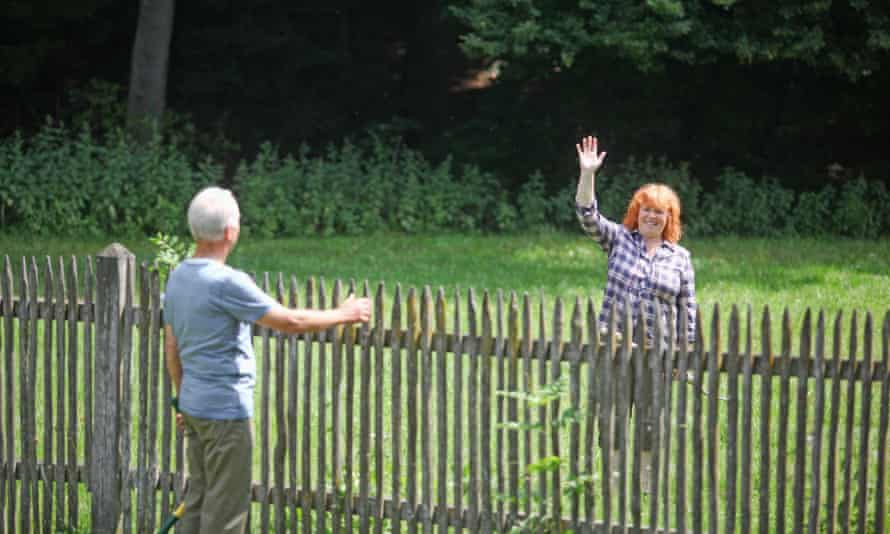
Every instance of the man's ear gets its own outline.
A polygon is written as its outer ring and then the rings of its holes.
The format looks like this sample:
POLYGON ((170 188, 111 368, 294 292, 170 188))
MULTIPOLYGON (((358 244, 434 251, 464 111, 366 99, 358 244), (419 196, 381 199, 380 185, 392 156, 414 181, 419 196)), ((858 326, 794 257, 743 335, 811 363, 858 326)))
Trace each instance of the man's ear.
POLYGON ((238 232, 237 227, 228 225, 224 229, 224 237, 225 241, 232 242, 237 238, 238 232))

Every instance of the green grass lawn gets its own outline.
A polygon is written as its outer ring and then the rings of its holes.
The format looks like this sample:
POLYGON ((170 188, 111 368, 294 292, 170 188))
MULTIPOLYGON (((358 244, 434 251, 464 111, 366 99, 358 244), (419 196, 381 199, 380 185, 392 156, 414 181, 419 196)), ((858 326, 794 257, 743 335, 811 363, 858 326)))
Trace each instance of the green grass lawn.
MULTIPOLYGON (((398 282, 404 287, 441 286, 450 292, 454 287, 525 292, 550 298, 592 297, 599 302, 605 280, 605 253, 581 233, 552 232, 504 235, 464 235, 452 234, 425 236, 393 234, 261 240, 244 237, 230 258, 230 264, 249 271, 290 273, 302 280, 309 276, 385 283, 390 289, 398 282)), ((882 315, 890 306, 890 239, 860 241, 837 238, 811 239, 748 239, 728 237, 683 241, 691 252, 696 270, 698 300, 707 311, 716 303, 752 305, 756 311, 768 304, 773 309, 787 308, 797 318, 807 307, 831 313, 856 309, 882 315)), ((109 242, 95 239, 79 240, 0 235, 0 254, 11 256, 16 264, 21 256, 93 255, 109 242)), ((122 243, 135 253, 139 261, 150 260, 154 252, 146 239, 122 239, 122 243)))

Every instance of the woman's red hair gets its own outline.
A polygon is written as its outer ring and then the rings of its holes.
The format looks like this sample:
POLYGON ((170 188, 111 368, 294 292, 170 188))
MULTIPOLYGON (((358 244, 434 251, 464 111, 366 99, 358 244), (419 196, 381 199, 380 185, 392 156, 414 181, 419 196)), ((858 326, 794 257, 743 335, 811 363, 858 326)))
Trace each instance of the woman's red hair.
POLYGON ((636 230, 638 226, 638 215, 641 207, 652 207, 665 211, 667 215, 667 222, 662 234, 663 239, 674 244, 680 241, 682 233, 680 218, 681 214, 681 206, 678 196, 669 186, 658 183, 650 183, 642 186, 635 192, 628 206, 623 222, 624 226, 629 230, 636 230))

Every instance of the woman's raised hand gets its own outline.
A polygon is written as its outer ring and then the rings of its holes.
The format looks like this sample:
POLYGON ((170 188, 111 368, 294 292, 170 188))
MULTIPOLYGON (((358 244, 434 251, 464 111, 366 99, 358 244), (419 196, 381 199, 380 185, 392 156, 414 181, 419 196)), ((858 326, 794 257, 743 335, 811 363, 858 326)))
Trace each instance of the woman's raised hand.
POLYGON ((581 139, 581 143, 575 145, 578 153, 580 169, 582 174, 596 172, 602 164, 606 156, 606 152, 598 153, 597 142, 597 137, 588 136, 581 139))

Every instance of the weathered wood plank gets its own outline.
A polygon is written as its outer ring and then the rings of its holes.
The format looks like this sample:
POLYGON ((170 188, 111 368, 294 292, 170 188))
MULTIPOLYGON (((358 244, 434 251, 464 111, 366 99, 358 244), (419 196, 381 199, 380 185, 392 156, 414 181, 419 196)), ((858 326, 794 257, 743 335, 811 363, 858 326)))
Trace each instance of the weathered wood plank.
POLYGON ((819 529, 819 517, 821 501, 822 440, 824 415, 824 357, 825 323, 824 313, 820 309, 816 330, 814 360, 813 364, 815 373, 814 387, 815 391, 814 407, 814 417, 815 425, 812 438, 811 475, 808 523, 808 533, 815 534, 819 529))
POLYGON ((479 498, 480 484, 479 419, 480 413, 478 393, 481 389, 479 381, 479 345, 477 341, 478 325, 478 317, 475 292, 470 287, 467 297, 467 310, 468 338, 466 342, 466 346, 469 368, 468 372, 467 397, 468 406, 467 410, 469 450, 468 529, 472 534, 478 532, 480 525, 480 503, 479 498))
MULTIPOLYGON (((579 420, 581 416, 581 387, 580 383, 581 375, 581 347, 583 339, 583 324, 580 298, 576 297, 571 317, 570 338, 571 356, 570 361, 570 401, 573 419, 570 425, 569 466, 570 477, 573 484, 577 484, 580 474, 580 427, 579 420)), ((577 491, 573 491, 570 496, 570 516, 573 524, 579 524, 580 518, 580 496, 577 491)), ((519 487, 515 485, 511 487, 519 487)))
MULTIPOLYGON (((521 328, 519 354, 522 365, 520 390, 527 395, 532 391, 533 376, 532 361, 532 330, 533 326, 531 312, 531 303, 528 293, 523 293, 521 300, 521 328)), ((521 434, 522 452, 520 472, 522 480, 521 489, 526 496, 521 510, 526 516, 532 512, 532 484, 528 469, 532 462, 532 433, 533 417, 530 404, 527 399, 522 402, 522 409, 521 422, 525 429, 521 434)))
MULTIPOLYGON (((547 348, 546 324, 543 293, 539 299, 538 318, 538 341, 532 349, 538 361, 538 373, 537 384, 539 388, 548 383, 547 348)), ((538 434, 537 453, 538 459, 548 457, 547 431, 546 433, 548 413, 546 405, 541 405, 538 409, 538 423, 541 429, 538 434)), ((538 493, 540 501, 538 514, 542 517, 546 516, 548 505, 548 486, 547 473, 543 470, 538 473, 538 493)))
MULTIPOLYGON (((42 368, 43 380, 43 434, 42 438, 44 464, 51 465, 55 463, 53 446, 55 434, 53 430, 54 410, 53 395, 54 357, 54 331, 60 327, 52 318, 55 314, 56 304, 54 300, 55 278, 51 259, 48 255, 45 259, 44 272, 44 302, 47 307, 46 318, 43 322, 43 364, 42 368)), ((40 524, 41 531, 46 532, 51 530, 54 500, 54 490, 52 477, 50 472, 44 472, 41 487, 43 502, 40 524)))
MULTIPOLYGON (((663 368, 670 365, 669 361, 673 352, 673 344, 664 347, 665 334, 661 320, 656 320, 651 346, 641 363, 640 381, 646 384, 640 388, 651 387, 652 392, 647 424, 649 433, 644 439, 649 439, 649 461, 643 461, 642 467, 647 476, 643 482, 643 491, 649 492, 649 509, 648 513, 649 531, 655 533, 658 528, 658 503, 661 478, 661 461, 662 441, 664 441, 664 457, 670 458, 670 441, 662 439, 666 430, 670 429, 671 413, 667 404, 671 402, 668 390, 671 386, 669 376, 666 384, 663 368), (669 360, 665 366, 665 358, 669 360)), ((655 317, 662 317, 666 310, 668 317, 668 330, 670 339, 674 339, 674 310, 669 308, 664 311, 660 301, 655 300, 655 317)), ((669 521, 670 488, 668 483, 670 479, 669 462, 666 461, 664 467, 665 493, 664 497, 665 523, 669 521)), ((645 322, 641 320, 640 337, 644 343, 637 342, 637 347, 646 348, 649 342, 645 322)))
POLYGON ((35 415, 38 354, 38 323, 37 317, 39 282, 39 271, 36 258, 31 256, 30 263, 23 259, 21 295, 28 295, 28 304, 23 311, 21 323, 24 327, 20 335, 24 342, 21 357, 23 372, 21 392, 22 451, 23 473, 21 486, 22 518, 22 532, 29 532, 32 525, 39 522, 40 510, 38 494, 40 481, 37 465, 37 436, 35 415))
MULTIPOLYGON (((289 437, 288 458, 288 479, 291 490, 295 496, 300 484, 298 476, 298 460, 301 456, 301 440, 299 439, 298 412, 300 372, 298 353, 300 336, 292 334, 287 337, 288 366, 287 373, 287 393, 288 397, 287 428, 287 433, 289 437)), ((294 309, 299 307, 299 285, 296 277, 291 275, 288 290, 288 307, 294 309)), ((297 518, 297 509, 302 505, 302 501, 294 497, 288 507, 291 518, 297 518)), ((333 531, 338 534, 340 525, 339 516, 341 506, 335 506, 333 512, 333 531)), ((293 534, 297 534, 300 523, 291 519, 289 531, 293 534)), ((335 463, 334 472, 335 481, 339 481, 339 465, 335 463)), ((336 407, 337 397, 335 395, 334 406, 336 407)))
MULTIPOLYGON (((648 416, 649 407, 644 395, 643 367, 647 349, 652 350, 648 341, 645 314, 642 302, 638 302, 635 314, 639 318, 635 332, 635 345, 629 354, 630 375, 633 379, 632 401, 629 416, 632 416, 633 434, 633 440, 631 452, 631 468, 630 481, 631 485, 630 506, 631 524, 634 532, 640 532, 642 525, 642 507, 641 503, 642 483, 642 442, 644 430, 643 426, 648 416)), ((655 321, 659 331, 656 335, 660 334, 660 319, 655 321)), ((660 316, 656 311, 656 318, 660 316)))
POLYGON ((707 427, 706 432, 707 437, 708 507, 708 531, 712 534, 716 534, 718 530, 719 475, 718 468, 719 461, 718 454, 719 438, 718 434, 719 406, 718 402, 719 394, 719 362, 717 358, 719 351, 721 338, 719 305, 715 304, 711 324, 711 348, 708 360, 708 383, 707 387, 708 399, 707 427))
MULTIPOLYGON (((446 305, 444 291, 440 286, 437 291, 435 303, 435 327, 433 343, 436 355, 436 400, 438 449, 436 459, 436 464, 438 469, 436 485, 437 495, 437 505, 440 512, 448 509, 447 491, 448 485, 448 409, 447 366, 448 354, 445 348, 446 318, 446 305)), ((447 526, 447 514, 441 513, 438 517, 438 531, 442 533, 446 532, 447 526)), ((455 355, 455 359, 459 359, 460 355, 455 355)), ((377 495, 383 495, 381 490, 377 495)), ((461 479, 455 479, 457 483, 461 479)))
POLYGON ((391 342, 392 368, 391 373, 391 414, 392 428, 391 433, 392 451, 391 455, 392 487, 392 499, 394 506, 392 513, 393 520, 391 528, 395 534, 401 532, 402 520, 402 511, 399 506, 401 499, 401 485, 402 477, 401 462, 402 456, 401 433, 403 400, 402 399, 402 343, 404 334, 402 323, 402 294, 401 285, 397 284, 394 291, 391 316, 391 327, 393 334, 391 342))
POLYGON ((71 257, 70 267, 67 271, 66 297, 69 304, 67 311, 67 325, 68 329, 66 358, 68 362, 67 368, 68 376, 68 423, 66 435, 67 456, 66 477, 69 482, 67 497, 67 523, 69 527, 77 529, 79 522, 79 494, 77 484, 72 482, 76 479, 76 475, 78 463, 77 452, 80 423, 78 405, 79 394, 78 389, 78 363, 79 359, 78 348, 79 344, 78 323, 75 304, 79 301, 79 279, 76 258, 71 257))
POLYGON ((134 299, 135 291, 135 258, 125 262, 124 303, 122 320, 121 345, 121 353, 119 357, 120 373, 122 382, 120 395, 121 405, 118 416, 120 433, 119 438, 119 447, 121 452, 120 469, 120 494, 123 529, 123 534, 129 534, 132 530, 132 501, 130 489, 132 483, 130 465, 132 442, 132 388, 126 386, 132 383, 133 360, 133 338, 135 319, 134 299))
MULTIPOLYGON (((329 337, 329 329, 316 332, 315 339, 318 345, 317 404, 315 420, 313 424, 316 429, 317 441, 315 461, 316 465, 316 473, 315 524, 317 534, 324 534, 328 532, 324 498, 323 494, 326 490, 327 452, 327 392, 326 388, 327 380, 327 348, 329 337)), ((325 309, 327 300, 325 279, 320 277, 317 286, 317 309, 325 309)), ((368 287, 366 281, 364 287, 364 296, 368 296, 368 287)), ((368 325, 364 325, 366 331, 368 325)))
MULTIPOLYGON (((802 365, 801 372, 798 376, 797 387, 796 433, 795 444, 795 460, 793 480, 793 531, 797 533, 802 532, 803 527, 805 499, 804 494, 806 455, 808 449, 806 421, 808 408, 807 393, 807 374, 802 365)), ((800 344, 801 357, 809 360, 812 338, 811 313, 809 309, 805 312, 800 344)))
POLYGON ((616 446, 614 429, 615 423, 615 396, 616 360, 618 353, 616 342, 617 318, 616 308, 613 304, 609 319, 605 345, 600 348, 602 376, 600 397, 601 401, 600 425, 602 469, 601 485, 602 483, 603 522, 607 527, 612 525, 612 486, 616 477, 613 472, 612 457, 613 451, 616 446))
MULTIPOLYGON (((274 526, 276 532, 284 532, 286 524, 285 513, 285 497, 283 493, 286 485, 285 470, 286 452, 288 448, 287 425, 285 407, 287 370, 285 366, 286 350, 286 335, 276 332, 274 337, 275 345, 275 366, 274 370, 275 394, 275 414, 276 432, 273 456, 273 472, 274 484, 273 502, 275 510, 274 526)), ((276 299, 281 305, 286 305, 284 275, 279 271, 276 278, 276 299)))
MULTIPOLYGON (((841 532, 850 532, 853 496, 852 489, 853 457, 854 417, 856 402, 856 386, 854 381, 850 380, 848 375, 844 427, 844 455, 842 461, 842 492, 838 515, 838 527, 841 532)), ((848 358, 855 361, 857 355, 857 337, 859 332, 858 328, 857 311, 853 310, 850 322, 848 358)), ((849 366, 848 372, 853 373, 853 366, 849 366)))
MULTIPOLYGON (((354 437, 355 376, 356 372, 355 361, 355 344, 358 336, 356 327, 348 326, 346 330, 345 342, 346 366, 346 394, 344 398, 346 431, 344 456, 345 460, 344 520, 345 518, 344 528, 346 532, 354 532, 353 521, 353 511, 355 507, 353 500, 353 489, 355 480, 354 453, 354 437)), ((350 280, 349 293, 355 294, 355 283, 350 280)))
MULTIPOLYGON (((508 305, 506 358, 507 362, 507 392, 514 393, 519 390, 519 362, 520 355, 519 334, 519 306, 515 292, 511 292, 508 305)), ((519 471, 520 467, 518 430, 513 426, 507 429, 507 460, 508 492, 515 498, 510 500, 508 511, 507 524, 511 525, 518 520, 519 512, 518 492, 520 487, 519 471)), ((519 422, 518 403, 516 397, 507 397, 507 419, 511 424, 519 422)))
POLYGON ((414 288, 410 288, 407 297, 407 318, 406 389, 407 424, 406 493, 408 506, 407 523, 407 533, 415 534, 417 530, 416 516, 418 505, 417 473, 418 407, 418 353, 421 334, 418 301, 414 288))
MULTIPOLYGON (((872 384, 870 375, 862 382, 862 395, 859 422, 859 452, 858 457, 859 463, 857 477, 858 486, 856 496, 858 513, 857 530, 858 534, 864 534, 869 527, 868 518, 867 496, 869 491, 868 476, 870 451, 872 446, 869 439, 871 426, 872 384)), ((873 321, 871 312, 866 312, 864 329, 863 346, 864 366, 870 368, 872 360, 873 334, 873 321)))
MULTIPOLYGON (((261 338, 261 351, 258 358, 261 368, 261 374, 259 382, 260 401, 258 418, 260 427, 259 433, 260 447, 260 482, 261 486, 260 497, 260 528, 262 532, 269 532, 271 513, 269 494, 271 483, 270 467, 271 429, 270 397, 271 393, 271 375, 274 357, 271 350, 271 343, 272 333, 269 328, 258 326, 258 331, 261 338)), ((268 272, 263 272, 262 289, 264 293, 270 294, 270 276, 268 272)))
MULTIPOLYGON (((588 296, 586 310, 586 321, 587 335, 589 342, 584 349, 583 358, 587 365, 588 380, 587 384, 585 438, 584 443, 585 465, 585 474, 590 476, 590 481, 585 486, 585 514, 586 528, 588 532, 592 531, 596 516, 594 477, 595 436, 597 416, 599 408, 599 403, 601 358, 597 351, 599 344, 599 333, 598 322, 592 298, 588 296)), ((531 334, 526 337, 531 340, 531 334)), ((530 450, 530 442, 528 446, 530 450)))
POLYGON ((703 475, 703 467, 704 455, 702 422, 703 414, 703 378, 705 361, 704 350, 705 345, 704 336, 704 324, 700 308, 697 312, 696 329, 696 341, 694 355, 693 413, 692 432, 693 463, 692 468, 693 485, 691 500, 691 508, 692 512, 691 527, 694 532, 702 532, 703 524, 703 492, 704 488, 703 475))
POLYGON ((479 483, 481 490, 480 531, 484 534, 491 532, 494 526, 493 519, 492 482, 491 471, 491 415, 492 393, 491 387, 492 379, 492 360, 488 355, 492 352, 494 344, 489 293, 485 291, 482 296, 480 351, 481 374, 480 381, 480 473, 479 483))
POLYGON ((785 532, 786 498, 787 443, 788 438, 790 391, 790 373, 789 358, 791 350, 791 326, 789 313, 786 307, 782 315, 781 354, 781 359, 779 363, 780 373, 780 388, 779 411, 777 425, 778 450, 776 457, 776 504, 775 508, 776 532, 785 532))
MULTIPOLYGON (((146 532, 151 530, 154 525, 148 523, 148 509, 152 507, 155 498, 153 485, 149 484, 149 463, 150 459, 147 452, 149 427, 149 405, 151 392, 150 385, 150 368, 151 364, 149 343, 151 334, 151 313, 141 313, 137 325, 139 338, 137 365, 138 384, 140 384, 138 399, 138 418, 136 463, 136 500, 137 504, 136 523, 136 532, 146 532)), ((139 305, 145 309, 149 308, 150 292, 149 271, 146 264, 142 262, 139 269, 139 305)))
MULTIPOLYGON (((828 454, 826 470, 826 502, 825 506, 826 514, 824 524, 825 534, 833 534, 836 524, 837 510, 836 491, 839 419, 841 400, 841 379, 832 379, 827 450, 828 454)), ((836 365, 840 362, 842 338, 842 312, 839 311, 835 317, 833 333, 832 360, 836 365)))
POLYGON ((768 534, 769 530, 770 506, 769 499, 770 493, 770 480, 772 475, 771 464, 771 448, 770 444, 773 372, 772 358, 772 333, 769 307, 765 305, 761 320, 761 353, 767 356, 766 364, 760 367, 760 454, 760 478, 758 512, 758 526, 760 534, 768 534))
POLYGON ((742 364, 743 381, 742 386, 742 409, 740 467, 740 498, 739 507, 740 531, 745 532, 751 532, 752 512, 752 461, 753 417, 753 393, 752 328, 752 309, 749 304, 746 309, 745 320, 745 345, 742 364))
POLYGON ((886 371, 881 378, 880 409, 877 452, 878 456, 877 474, 874 505, 875 513, 875 529, 876 533, 882 534, 886 529, 885 520, 887 481, 888 427, 890 427, 890 310, 885 315, 882 327, 882 340, 881 345, 883 366, 886 371))
POLYGON ((20 367, 15 363, 14 322, 12 301, 14 296, 12 266, 9 256, 4 255, 3 270, 0 274, 0 296, 2 296, 4 338, 3 342, 4 366, 3 372, 4 378, 4 394, 3 398, 4 416, 5 444, 4 455, 6 459, 4 470, 4 481, 6 486, 2 502, 5 508, 5 532, 15 532, 17 516, 17 484, 14 469, 16 431, 17 425, 15 424, 16 392, 15 370, 20 367))
MULTIPOLYGON (((466 346, 460 341, 453 348, 453 377, 451 383, 453 391, 453 417, 452 436, 453 452, 452 472, 453 506, 459 510, 464 509, 463 495, 464 467, 464 454, 463 454, 465 434, 464 404, 465 400, 464 385, 464 362, 467 352, 466 346)), ((456 340, 462 339, 461 293, 459 288, 455 288, 453 302, 453 334, 456 340)), ((443 342, 447 342, 447 336, 444 336, 443 342)), ((471 384, 468 388, 474 388, 471 384)))
POLYGON ((421 414, 419 424, 421 443, 422 496, 420 514, 424 534, 429 534, 433 531, 431 518, 433 493, 432 488, 432 404, 433 361, 432 346, 432 298, 429 286, 424 286, 421 299, 421 362, 420 392, 421 398, 421 414))
MULTIPOLYGON (((686 479, 687 453, 686 445, 687 441, 687 422, 689 418, 687 407, 687 392, 688 370, 690 353, 688 349, 693 341, 688 339, 688 314, 680 313, 678 318, 680 337, 678 348, 678 375, 679 385, 677 392, 676 431, 675 436, 676 441, 675 472, 677 473, 676 492, 674 500, 677 530, 681 532, 687 532, 687 483, 686 479)), ((658 388, 662 384, 665 389, 672 388, 672 370, 664 370, 659 364, 653 367, 653 379, 655 383, 655 399, 661 398, 658 388)), ((671 425, 671 420, 659 416, 658 421, 664 421, 661 425, 655 427, 671 425)), ((657 474, 658 458, 656 454, 653 459, 653 470, 657 474)), ((670 455, 665 453, 665 463, 670 463, 670 455)), ((657 494, 658 477, 653 493, 657 494)), ((664 359, 657 357, 656 364, 660 363, 664 359)), ((657 522, 653 521, 653 533, 657 522)), ((667 476, 663 483, 669 484, 667 476)), ((700 325, 696 325, 696 331, 700 330, 700 325)))
MULTIPOLYGON (((360 379, 359 402, 359 495, 361 504, 359 508, 360 517, 359 532, 365 534, 369 532, 371 511, 368 502, 370 494, 370 435, 373 430, 370 411, 372 395, 371 390, 372 368, 369 328, 367 324, 361 324, 359 328, 359 337, 361 354, 359 375, 360 379)), ((368 297, 368 288, 366 283, 363 296, 368 297)))
POLYGON ((504 498, 507 494, 506 486, 505 447, 504 439, 505 431, 503 425, 505 421, 504 397, 496 393, 506 390, 505 372, 506 356, 505 352, 506 340, 504 325, 504 299, 502 290, 498 289, 495 294, 495 316, 496 332, 493 355, 496 366, 496 373, 497 383, 495 387, 495 396, 493 401, 495 405, 495 446, 494 469, 496 476, 496 516, 494 520, 496 531, 501 532, 504 528, 506 516, 504 498))
MULTIPOLYGON (((660 355, 665 352, 663 368, 671 370, 671 378, 676 367, 674 360, 675 353, 676 336, 672 334, 677 331, 677 310, 672 307, 667 309, 667 332, 662 332, 657 334, 656 346, 660 355)), ((664 490, 662 502, 663 510, 663 524, 667 525, 671 524, 670 515, 670 503, 674 500, 670 490, 671 486, 667 481, 671 479, 671 462, 665 462, 662 478, 666 481, 663 485, 664 490)), ((664 387, 663 402, 659 403, 663 411, 663 419, 669 422, 674 420, 673 409, 673 387, 664 387)), ((666 423, 663 436, 664 457, 670 459, 673 425, 666 423)), ((657 328, 662 329, 659 321, 657 328)))
MULTIPOLYGON (((302 420, 302 435, 301 486, 302 492, 301 513, 302 530, 303 534, 309 534, 312 530, 312 516, 311 511, 314 503, 310 491, 314 489, 312 484, 313 448, 312 432, 314 417, 312 413, 312 395, 314 347, 315 334, 307 332, 302 334, 303 358, 303 385, 302 420)), ((314 308, 316 290, 316 280, 311 277, 306 280, 305 287, 305 308, 314 308)), ((347 403, 352 403, 351 391, 347 391, 347 403)), ((347 498, 351 497, 350 492, 351 484, 347 484, 347 498)), ((347 408, 347 420, 350 420, 351 414, 347 408)), ((347 441, 348 445, 352 435, 347 434, 347 441)), ((351 513, 347 513, 347 518, 351 518, 351 513)))
POLYGON ((375 499, 375 504, 373 512, 375 533, 383 534, 384 503, 383 486, 385 476, 384 453, 384 425, 383 421, 384 405, 384 317, 384 303, 385 287, 383 283, 379 283, 374 297, 373 336, 374 362, 374 445, 375 499))
MULTIPOLYGON (((560 400, 557 398, 550 402, 550 456, 561 457, 561 444, 558 426, 554 423, 560 420, 561 406, 560 400)), ((562 513, 561 499, 562 495, 562 483, 559 470, 554 470, 551 474, 551 502, 550 509, 553 518, 562 518, 562 513)), ((562 340, 562 333, 564 329, 564 321, 563 302, 561 298, 557 298, 555 302, 552 327, 552 338, 554 347, 559 346, 562 340)), ((550 376, 551 384, 559 381, 562 376, 560 361, 555 350, 551 355, 551 365, 550 376)))
POLYGON ((738 411, 739 407, 738 394, 739 361, 740 355, 740 320, 738 307, 734 304, 731 309, 729 328, 729 342, 727 382, 727 432, 725 478, 726 495, 725 500, 726 505, 725 514, 725 532, 734 532, 736 523, 737 486, 739 466, 738 461, 738 411))

